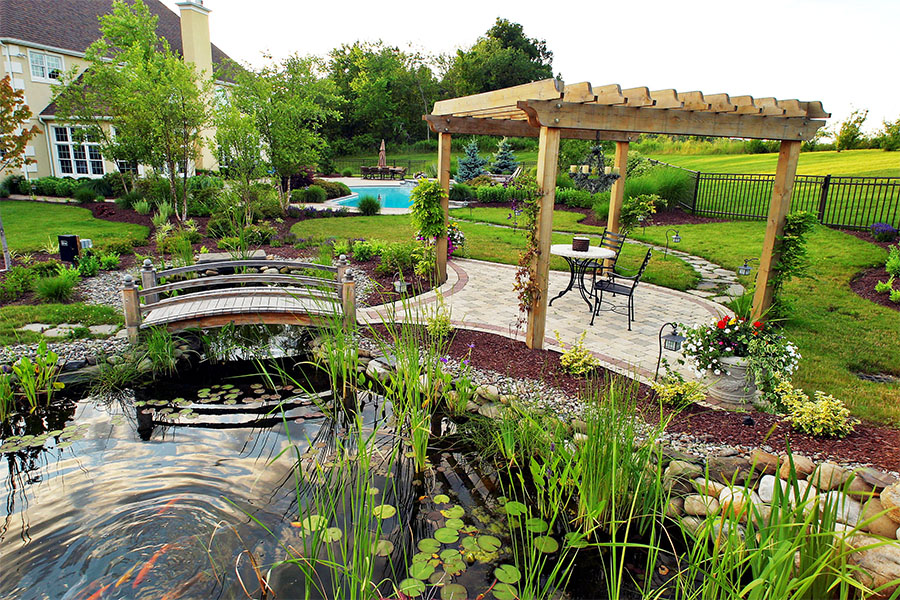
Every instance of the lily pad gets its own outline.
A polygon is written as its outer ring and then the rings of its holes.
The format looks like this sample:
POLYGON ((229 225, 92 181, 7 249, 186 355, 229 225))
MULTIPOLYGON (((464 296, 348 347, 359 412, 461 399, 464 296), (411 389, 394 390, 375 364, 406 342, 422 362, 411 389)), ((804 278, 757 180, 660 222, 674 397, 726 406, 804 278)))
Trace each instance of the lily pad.
POLYGON ((307 531, 313 532, 321 529, 327 526, 327 519, 319 515, 311 515, 299 522, 299 525, 294 525, 300 527, 307 531))
POLYGON ((441 600, 466 600, 468 596, 467 590, 463 585, 456 583, 448 584, 441 588, 441 600))
POLYGON ((446 562, 455 560, 459 559, 461 555, 459 549, 449 548, 440 552, 439 557, 440 555, 441 560, 446 562))
POLYGON ((559 543, 554 538, 547 536, 537 536, 533 541, 536 549, 544 553, 550 554, 556 552, 559 548, 559 543))
POLYGON ((64 442, 62 442, 56 445, 56 448, 63 449, 70 447, 73 443, 74 442, 68 441, 64 442))
POLYGON ((376 542, 373 546, 373 552, 376 556, 387 557, 392 553, 394 549, 394 545, 391 541, 382 539, 376 542))
POLYGON ((516 584, 521 578, 521 572, 514 565, 505 564, 500 566, 494 570, 494 577, 501 582, 508 584, 516 584))
POLYGON ((495 552, 501 548, 501 541, 497 537, 489 535, 483 535, 476 538, 479 547, 486 552, 495 552))
POLYGON ((326 543, 330 543, 335 542, 341 539, 343 534, 341 529, 337 527, 328 527, 323 534, 322 538, 326 543))
POLYGON ((565 535, 566 546, 574 548, 584 548, 589 545, 582 534, 578 532, 570 532, 565 535))
POLYGON ((397 513, 396 508, 391 505, 385 504, 374 507, 372 512, 375 517, 382 519, 388 519, 392 517, 397 513))
POLYGON ((450 503, 450 497, 444 494, 439 494, 433 497, 433 499, 435 503, 450 503))
POLYGON ((434 573, 435 567, 427 562, 414 562, 409 569, 409 575, 415 579, 425 581, 434 573))
POLYGON ((234 385, 232 384, 223 384, 221 387, 221 389, 228 390, 234 388, 234 385))
POLYGON ((447 518, 461 518, 465 513, 464 508, 459 505, 454 505, 453 507, 446 509, 440 511, 443 516, 447 518))
POLYGON ((529 531, 535 533, 542 533, 548 530, 548 524, 544 520, 537 518, 530 518, 525 521, 525 528, 529 531))
POLYGON ((417 544, 417 548, 422 552, 431 554, 436 552, 440 547, 441 543, 437 540, 433 538, 425 538, 420 540, 417 544))
POLYGON ((494 596, 497 600, 515 600, 519 598, 518 590, 512 585, 504 583, 498 583, 493 587, 492 592, 494 596))
POLYGON ((429 583, 434 584, 440 584, 444 583, 447 579, 447 574, 442 570, 436 570, 428 579, 429 583))
POLYGON ((380 493, 380 492, 379 488, 375 487, 369 487, 367 491, 367 494, 374 496, 380 493))
POLYGON ((460 554, 458 558, 444 562, 443 565, 444 570, 451 576, 458 576, 466 570, 467 564, 460 554))
POLYGON ((463 549, 468 551, 473 552, 477 551, 481 549, 477 541, 474 537, 467 536, 462 539, 461 546, 463 549))
POLYGON ((402 594, 408 597, 417 597, 424 593, 426 586, 424 582, 417 579, 409 578, 400 582, 397 591, 402 594))
POLYGON ((448 544, 457 542, 459 538, 459 534, 457 530, 445 527, 436 530, 434 534, 434 538, 438 541, 442 543, 448 544))
POLYGON ((449 518, 446 522, 445 527, 453 529, 458 530, 462 529, 465 525, 463 521, 458 518, 449 518))
POLYGON ((527 506, 520 502, 516 501, 510 501, 505 504, 504 509, 507 514, 511 516, 519 516, 527 513, 527 506))

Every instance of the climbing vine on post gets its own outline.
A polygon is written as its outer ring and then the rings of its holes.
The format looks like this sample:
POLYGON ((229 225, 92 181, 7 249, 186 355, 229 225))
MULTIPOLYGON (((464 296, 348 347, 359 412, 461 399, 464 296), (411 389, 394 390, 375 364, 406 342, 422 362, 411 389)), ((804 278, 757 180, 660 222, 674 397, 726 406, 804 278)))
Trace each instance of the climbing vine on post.
POLYGON ((446 197, 446 193, 438 181, 422 180, 412 191, 410 196, 413 203, 411 207, 411 220, 418 240, 422 241, 424 245, 424 256, 417 273, 426 270, 436 264, 435 251, 436 240, 445 234, 445 223, 442 205, 442 200, 446 197))
POLYGON ((817 219, 813 213, 806 211, 799 211, 787 215, 783 235, 778 238, 778 246, 779 258, 769 282, 772 287, 772 308, 769 316, 776 318, 785 318, 789 315, 791 307, 789 302, 782 296, 782 289, 785 283, 795 277, 804 278, 810 277, 807 273, 810 264, 808 256, 807 243, 807 235, 816 227, 817 219))
POLYGON ((514 287, 518 294, 519 308, 522 313, 527 313, 539 298, 540 291, 537 281, 537 275, 536 270, 539 251, 537 240, 536 222, 540 206, 539 201, 542 195, 538 188, 536 180, 531 177, 520 177, 508 185, 510 199, 520 206, 519 218, 526 237, 525 249, 520 253, 514 287))

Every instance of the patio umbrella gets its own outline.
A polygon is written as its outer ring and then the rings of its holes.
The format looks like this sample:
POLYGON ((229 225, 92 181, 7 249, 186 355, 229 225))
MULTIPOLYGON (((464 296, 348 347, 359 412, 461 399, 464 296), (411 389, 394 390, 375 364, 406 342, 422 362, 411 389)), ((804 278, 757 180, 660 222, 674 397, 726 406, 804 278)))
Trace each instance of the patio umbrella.
POLYGON ((378 165, 376 165, 380 168, 384 168, 387 166, 386 161, 386 154, 385 143, 382 139, 380 150, 379 152, 378 165))

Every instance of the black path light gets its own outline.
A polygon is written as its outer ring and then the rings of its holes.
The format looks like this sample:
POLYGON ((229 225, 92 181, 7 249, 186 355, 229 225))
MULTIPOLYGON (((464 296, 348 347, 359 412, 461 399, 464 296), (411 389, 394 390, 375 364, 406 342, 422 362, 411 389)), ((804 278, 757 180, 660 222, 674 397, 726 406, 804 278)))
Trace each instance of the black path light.
POLYGON ((681 239, 680 235, 678 230, 670 228, 666 232, 666 244, 664 257, 667 257, 669 246, 669 232, 674 232, 674 235, 671 236, 671 240, 673 244, 680 243, 681 239))
POLYGON ((743 264, 739 266, 737 271, 739 275, 744 276, 750 275, 752 269, 748 263, 752 261, 758 262, 760 260, 756 258, 745 258, 743 264))
POLYGON ((686 338, 678 333, 678 324, 673 322, 669 322, 662 325, 659 331, 659 353, 654 380, 658 379, 658 373, 662 357, 663 349, 674 352, 678 352, 681 348, 686 338), (672 328, 672 332, 663 336, 663 332, 667 326, 672 328))

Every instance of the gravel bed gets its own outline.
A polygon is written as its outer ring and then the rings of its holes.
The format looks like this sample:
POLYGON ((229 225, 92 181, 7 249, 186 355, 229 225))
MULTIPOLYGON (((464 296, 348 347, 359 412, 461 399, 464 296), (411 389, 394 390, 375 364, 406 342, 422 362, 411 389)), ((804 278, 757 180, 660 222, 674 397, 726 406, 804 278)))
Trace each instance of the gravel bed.
POLYGON ((128 271, 124 270, 105 272, 101 272, 96 276, 82 279, 78 286, 77 290, 83 300, 89 304, 112 306, 121 312, 123 309, 121 291, 123 278, 128 272, 139 281, 138 269, 128 271))
MULTIPOLYGON (((101 355, 110 355, 124 352, 129 346, 127 338, 110 338, 105 340, 95 339, 88 339, 59 342, 47 342, 47 348, 59 355, 59 363, 63 365, 69 362, 78 362, 93 363, 95 358, 101 355)), ((10 346, 0 347, 0 364, 12 363, 24 356, 34 357, 36 352, 37 344, 22 344, 10 346)))

